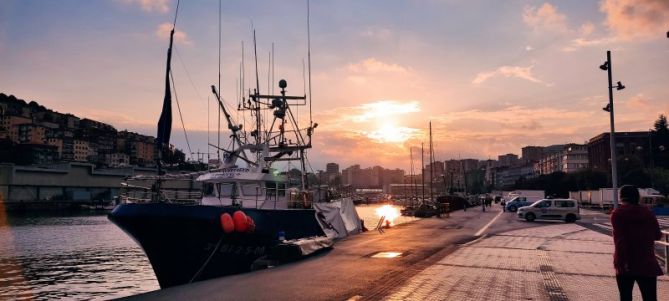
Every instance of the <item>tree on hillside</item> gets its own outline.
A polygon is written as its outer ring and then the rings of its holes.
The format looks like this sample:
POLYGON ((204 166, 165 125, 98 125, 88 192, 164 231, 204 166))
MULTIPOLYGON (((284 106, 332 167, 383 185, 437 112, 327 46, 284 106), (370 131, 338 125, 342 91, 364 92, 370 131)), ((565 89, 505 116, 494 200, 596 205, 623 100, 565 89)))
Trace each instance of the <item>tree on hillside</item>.
POLYGON ((653 183, 653 188, 659 190, 661 194, 669 195, 669 169, 654 168, 649 171, 651 179, 653 183))
POLYGON ((666 116, 662 114, 658 118, 654 123, 654 128, 651 134, 651 139, 650 143, 652 144, 651 153, 652 159, 655 167, 659 167, 669 169, 669 127, 666 116))
POLYGON ((669 128, 667 123, 667 119, 665 115, 663 114, 661 114, 655 122, 654 125, 654 130, 659 133, 662 132, 666 133, 669 132, 669 128))

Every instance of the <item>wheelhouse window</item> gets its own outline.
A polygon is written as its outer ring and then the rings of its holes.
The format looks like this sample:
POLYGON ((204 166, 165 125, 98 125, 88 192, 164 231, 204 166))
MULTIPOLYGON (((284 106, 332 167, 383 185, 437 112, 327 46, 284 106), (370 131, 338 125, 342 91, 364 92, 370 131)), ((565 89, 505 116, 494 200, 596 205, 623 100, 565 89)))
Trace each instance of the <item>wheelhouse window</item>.
POLYGON ((234 184, 226 183, 218 183, 220 184, 216 184, 217 191, 217 195, 215 196, 222 197, 232 197, 234 189, 234 184))
POLYGON ((286 196, 286 184, 284 183, 278 183, 278 196, 282 197, 286 196))
POLYGON ((214 192, 214 184, 212 183, 204 183, 203 188, 203 195, 206 196, 211 196, 215 195, 214 192))
POLYGON ((266 182, 265 185, 267 192, 266 194, 268 198, 273 199, 271 198, 275 198, 276 194, 276 182, 266 182))
POLYGON ((262 195, 262 189, 260 185, 254 183, 250 183, 248 184, 242 184, 241 189, 242 187, 242 194, 245 196, 258 196, 262 195))

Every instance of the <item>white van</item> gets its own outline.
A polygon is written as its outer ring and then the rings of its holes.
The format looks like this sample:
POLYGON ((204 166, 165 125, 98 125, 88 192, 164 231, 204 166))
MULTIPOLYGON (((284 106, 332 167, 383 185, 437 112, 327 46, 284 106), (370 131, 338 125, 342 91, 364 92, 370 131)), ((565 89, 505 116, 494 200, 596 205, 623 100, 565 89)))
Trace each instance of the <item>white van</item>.
POLYGON ((519 208, 517 214, 518 218, 524 219, 530 222, 537 219, 563 220, 569 224, 581 219, 579 206, 577 201, 573 199, 543 199, 532 204, 532 205, 519 208))

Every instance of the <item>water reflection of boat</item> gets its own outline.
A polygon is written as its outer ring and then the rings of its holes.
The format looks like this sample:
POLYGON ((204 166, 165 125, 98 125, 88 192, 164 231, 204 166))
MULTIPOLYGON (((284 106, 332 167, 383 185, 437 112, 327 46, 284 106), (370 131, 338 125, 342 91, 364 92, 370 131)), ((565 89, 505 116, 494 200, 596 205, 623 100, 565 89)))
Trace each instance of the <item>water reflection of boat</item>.
MULTIPOLYGON (((232 146, 225 153, 218 168, 204 172, 176 175, 162 175, 158 158, 159 176, 140 176, 130 179, 124 188, 123 202, 109 214, 109 219, 130 235, 141 245, 150 261, 161 287, 168 287, 205 279, 248 271, 266 266, 303 257, 333 246, 333 239, 360 231, 360 220, 350 199, 330 199, 327 190, 310 188, 306 175, 306 150, 311 148, 311 138, 317 125, 310 120, 308 128, 300 128, 291 107, 307 105, 307 96, 286 96, 287 83, 283 80, 279 81, 280 95, 262 95, 258 87, 240 102, 238 109, 244 113, 251 113, 256 126, 248 132, 233 120, 216 89, 212 86, 213 92, 228 123, 232 146), (301 168, 297 187, 286 174, 274 169, 273 164, 282 161, 298 161, 301 168), (182 181, 192 184, 192 179, 203 184, 203 190, 195 193, 169 189, 169 182, 182 181), (269 125, 261 117, 268 110, 274 118, 269 125)), ((166 89, 163 110, 158 126, 157 146, 159 157, 169 140, 171 125, 170 64, 174 28, 171 33, 167 59, 166 89)))

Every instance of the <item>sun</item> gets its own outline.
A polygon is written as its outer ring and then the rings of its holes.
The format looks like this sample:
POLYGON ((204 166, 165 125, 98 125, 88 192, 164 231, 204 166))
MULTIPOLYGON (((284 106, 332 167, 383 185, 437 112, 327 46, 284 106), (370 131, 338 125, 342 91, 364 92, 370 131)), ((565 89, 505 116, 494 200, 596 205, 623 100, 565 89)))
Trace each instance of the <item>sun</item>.
POLYGON ((398 126, 391 122, 388 122, 383 124, 376 129, 370 132, 367 132, 366 135, 373 140, 383 143, 403 143, 412 137, 417 130, 405 127, 398 126))

